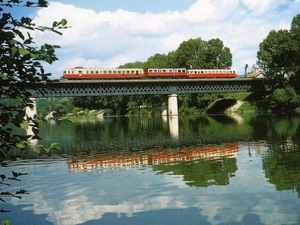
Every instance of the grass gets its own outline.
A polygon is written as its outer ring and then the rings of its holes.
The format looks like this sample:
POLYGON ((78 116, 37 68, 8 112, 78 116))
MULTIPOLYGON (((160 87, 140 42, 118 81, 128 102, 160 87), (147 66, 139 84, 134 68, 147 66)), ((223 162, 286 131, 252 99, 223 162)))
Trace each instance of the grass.
POLYGON ((238 93, 230 93, 226 94, 226 98, 229 98, 243 101, 244 102, 237 111, 240 112, 255 112, 258 110, 255 103, 255 97, 254 97, 252 92, 240 92, 238 93))

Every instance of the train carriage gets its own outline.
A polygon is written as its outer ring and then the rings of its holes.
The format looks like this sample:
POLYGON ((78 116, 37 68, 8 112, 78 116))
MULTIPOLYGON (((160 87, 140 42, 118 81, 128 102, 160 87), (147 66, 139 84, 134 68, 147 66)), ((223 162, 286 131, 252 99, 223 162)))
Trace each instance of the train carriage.
POLYGON ((145 76, 151 78, 185 78, 187 75, 186 69, 184 68, 146 68, 145 71, 145 76))
POLYGON ((140 68, 118 68, 111 69, 101 68, 93 68, 74 67, 76 68, 64 69, 63 79, 126 79, 136 79, 147 78, 152 79, 167 78, 171 79, 178 78, 198 79, 219 78, 236 78, 236 74, 234 70, 228 69, 195 69, 175 68, 148 68, 144 69, 140 68))
POLYGON ((226 69, 191 69, 193 70, 188 70, 187 73, 188 78, 194 79, 201 78, 234 78, 237 76, 234 70, 226 69))
POLYGON ((94 68, 96 69, 87 68, 77 67, 75 68, 67 69, 64 71, 63 78, 66 79, 139 79, 145 77, 143 69, 137 68, 116 69, 100 69, 94 68))

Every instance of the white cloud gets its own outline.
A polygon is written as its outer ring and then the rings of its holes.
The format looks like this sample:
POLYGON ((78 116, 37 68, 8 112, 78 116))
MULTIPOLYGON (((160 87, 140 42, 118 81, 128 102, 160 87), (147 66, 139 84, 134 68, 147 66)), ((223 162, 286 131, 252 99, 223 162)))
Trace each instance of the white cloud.
POLYGON ((60 61, 55 63, 53 67, 48 67, 54 75, 62 73, 62 67, 86 66, 91 67, 115 67, 130 62, 145 61, 156 53, 164 54, 176 50, 181 42, 200 37, 203 41, 215 38, 220 38, 226 46, 230 48, 233 55, 233 68, 243 74, 245 62, 251 65, 256 63, 256 54, 259 44, 272 29, 288 29, 296 9, 300 7, 300 1, 274 0, 263 1, 253 0, 226 0, 222 1, 212 0, 200 0, 192 4, 186 11, 167 11, 158 13, 152 12, 141 13, 119 9, 115 11, 101 11, 97 12, 92 9, 77 8, 73 5, 56 2, 51 2, 48 8, 39 10, 34 20, 37 24, 48 25, 63 18, 68 20, 69 29, 62 31, 64 36, 46 33, 34 34, 34 38, 38 44, 43 42, 53 44, 57 44, 62 47, 57 54, 60 61))
POLYGON ((183 12, 183 15, 184 19, 190 22, 196 23, 201 22, 206 22, 220 20, 225 18, 231 15, 236 9, 238 5, 239 0, 225 0, 221 1, 215 0, 201 0, 203 1, 198 1, 191 6, 187 11, 183 12))

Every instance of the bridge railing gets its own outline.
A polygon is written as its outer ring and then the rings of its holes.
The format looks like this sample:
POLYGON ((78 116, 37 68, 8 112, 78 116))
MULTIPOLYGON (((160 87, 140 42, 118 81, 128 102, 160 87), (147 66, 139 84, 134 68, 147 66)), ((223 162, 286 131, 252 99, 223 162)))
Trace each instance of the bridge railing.
POLYGON ((266 83, 264 79, 235 78, 237 79, 202 79, 192 80, 184 79, 172 80, 168 79, 154 80, 98 80, 88 80, 80 81, 64 80, 53 82, 47 85, 47 88, 44 94, 37 91, 31 90, 32 97, 38 98, 45 97, 68 97, 91 96, 105 96, 128 95, 141 95, 164 94, 210 93, 242 92, 265 92, 270 90, 270 88, 266 83))

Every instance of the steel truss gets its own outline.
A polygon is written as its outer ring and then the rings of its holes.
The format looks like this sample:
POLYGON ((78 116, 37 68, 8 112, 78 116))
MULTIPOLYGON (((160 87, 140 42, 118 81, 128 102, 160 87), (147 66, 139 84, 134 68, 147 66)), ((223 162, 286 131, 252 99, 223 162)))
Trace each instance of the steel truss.
POLYGON ((95 80, 73 81, 68 81, 62 80, 48 84, 44 95, 37 91, 31 91, 33 97, 39 98, 44 97, 68 97, 91 96, 106 96, 129 95, 144 95, 163 94, 167 95, 172 94, 205 93, 215 93, 238 92, 264 92, 269 90, 263 79, 254 79, 239 78, 235 79, 205 79, 189 80, 185 79, 177 80, 168 80, 164 79, 158 80, 109 80, 101 81, 95 80))

